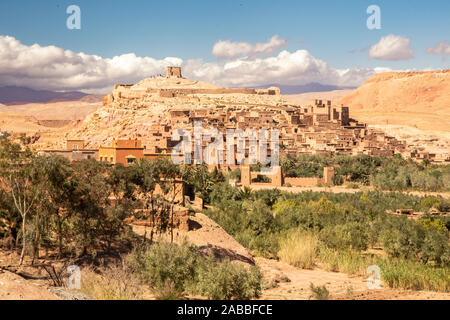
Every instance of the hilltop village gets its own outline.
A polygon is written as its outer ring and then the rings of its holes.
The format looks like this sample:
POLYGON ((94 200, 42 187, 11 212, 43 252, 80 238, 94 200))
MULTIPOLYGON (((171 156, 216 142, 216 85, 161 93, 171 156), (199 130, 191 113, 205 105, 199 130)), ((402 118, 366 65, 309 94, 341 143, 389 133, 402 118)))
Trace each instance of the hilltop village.
MULTIPOLYGON (((172 133, 179 128, 193 133, 195 123, 200 121, 204 129, 218 129, 225 135, 227 129, 243 130, 278 129, 279 135, 280 155, 327 154, 390 156, 399 153, 407 157, 411 157, 411 151, 407 150, 406 143, 389 136, 381 131, 372 129, 350 117, 348 106, 334 106, 331 101, 315 99, 310 105, 300 106, 286 103, 276 87, 265 89, 223 88, 207 83, 183 78, 179 67, 168 67, 166 75, 146 79, 135 85, 116 85, 112 93, 103 98, 103 107, 97 110, 58 141, 65 141, 65 145, 55 144, 50 148, 40 148, 40 154, 58 153, 72 160, 92 158, 113 164, 120 163, 126 165, 142 158, 155 158, 159 156, 169 156, 179 141, 172 141, 172 133)), ((246 160, 248 157, 248 140, 245 147, 246 160)), ((202 148, 207 148, 208 142, 202 140, 202 148)))

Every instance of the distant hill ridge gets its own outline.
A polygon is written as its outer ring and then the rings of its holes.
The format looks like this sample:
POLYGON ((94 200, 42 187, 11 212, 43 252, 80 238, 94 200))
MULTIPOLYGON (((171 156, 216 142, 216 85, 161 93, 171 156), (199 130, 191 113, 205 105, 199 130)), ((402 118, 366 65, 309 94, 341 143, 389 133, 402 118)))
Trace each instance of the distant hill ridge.
POLYGON ((43 90, 36 90, 24 87, 12 86, 5 86, 0 88, 0 103, 7 105, 18 105, 28 103, 40 103, 62 101, 71 101, 78 100, 88 95, 88 94, 81 92, 77 91, 67 92, 59 92, 43 90))

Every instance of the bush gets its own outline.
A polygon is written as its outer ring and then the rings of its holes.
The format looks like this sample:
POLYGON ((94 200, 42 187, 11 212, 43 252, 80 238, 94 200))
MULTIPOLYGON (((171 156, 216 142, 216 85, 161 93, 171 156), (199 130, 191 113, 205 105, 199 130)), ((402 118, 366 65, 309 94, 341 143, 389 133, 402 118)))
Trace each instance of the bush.
POLYGON ((137 300, 142 299, 142 289, 138 280, 134 277, 129 268, 125 265, 115 265, 106 269, 100 274, 91 269, 87 268, 82 271, 81 291, 90 297, 99 300, 137 300))
POLYGON ((425 232, 425 229, 412 221, 407 219, 406 217, 392 217, 386 223, 384 230, 382 230, 380 235, 383 245, 384 250, 392 257, 409 258, 417 257, 418 254, 422 246, 425 232))
POLYGON ((320 233, 320 238, 328 247, 340 250, 352 249, 361 251, 367 249, 369 240, 369 234, 365 225, 361 223, 357 222, 346 222, 345 224, 329 225, 324 228, 320 233))
POLYGON ((215 300, 228 300, 232 299, 247 300, 259 296, 261 292, 261 287, 262 275, 258 267, 251 267, 249 271, 242 265, 233 264, 230 262, 224 262, 217 265, 213 262, 209 261, 208 263, 203 264, 199 271, 196 285, 191 291, 215 300))
POLYGON ((251 267, 249 271, 240 265, 235 265, 227 261, 223 262, 215 262, 212 257, 204 257, 198 247, 185 243, 181 245, 171 244, 162 242, 148 247, 141 248, 133 251, 130 257, 131 266, 143 282, 147 284, 158 299, 169 300, 179 299, 185 294, 203 295, 211 299, 248 299, 260 296, 262 276, 258 267, 251 267))
POLYGON ((311 269, 314 267, 318 252, 319 242, 318 238, 315 234, 301 230, 293 230, 286 236, 280 240, 280 249, 278 253, 280 260, 293 266, 305 269, 311 269))
POLYGON ((181 246, 164 242, 157 244, 142 248, 135 249, 130 256, 130 262, 133 269, 143 282, 149 285, 157 298, 162 299, 167 297, 169 291, 172 298, 176 299, 181 297, 189 283, 195 279, 198 265, 202 261, 198 249, 194 246, 185 243, 181 246))
POLYGON ((435 197, 425 197, 421 202, 421 206, 422 210, 426 212, 432 208, 434 208, 440 211, 444 210, 443 209, 443 205, 441 200, 435 197))
MULTIPOLYGON (((449 265, 450 261, 450 247, 448 243, 448 236, 442 233, 435 229, 430 229, 427 233, 424 240, 421 250, 420 257, 423 262, 426 263, 429 261, 433 261, 440 265, 444 266, 449 265)), ((439 219, 435 221, 440 221, 439 219)))

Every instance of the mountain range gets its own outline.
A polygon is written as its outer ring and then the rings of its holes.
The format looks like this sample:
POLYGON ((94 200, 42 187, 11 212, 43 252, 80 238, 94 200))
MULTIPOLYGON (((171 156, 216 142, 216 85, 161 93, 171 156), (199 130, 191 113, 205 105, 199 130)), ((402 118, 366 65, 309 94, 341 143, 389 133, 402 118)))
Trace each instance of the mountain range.
POLYGON ((14 86, 5 86, 0 88, 0 103, 7 105, 17 105, 29 103, 43 103, 47 102, 68 101, 78 100, 88 95, 88 94, 81 92, 77 91, 67 92, 61 92, 42 90, 36 90, 24 87, 14 86))

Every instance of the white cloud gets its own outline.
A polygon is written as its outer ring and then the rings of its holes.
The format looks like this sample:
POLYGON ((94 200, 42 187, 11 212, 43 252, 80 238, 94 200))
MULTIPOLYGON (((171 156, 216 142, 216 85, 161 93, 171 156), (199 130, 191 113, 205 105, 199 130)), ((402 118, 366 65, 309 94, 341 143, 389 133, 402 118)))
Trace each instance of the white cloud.
MULTIPOLYGON (((299 85, 315 82, 325 84, 345 86, 358 86, 366 79, 383 69, 360 68, 338 69, 331 67, 324 61, 313 56, 307 50, 299 50, 292 52, 284 50, 274 56, 249 58, 241 57, 224 61, 206 62, 201 59, 183 61, 176 57, 168 57, 160 60, 149 57, 138 57, 133 53, 125 54, 111 58, 103 58, 99 56, 73 52, 53 46, 43 47, 37 44, 29 46, 24 45, 12 37, 0 36, 0 86, 11 85, 25 86, 35 89, 60 90, 81 90, 92 93, 97 92, 105 93, 111 91, 113 85, 119 83, 136 83, 141 80, 156 74, 164 73, 165 67, 171 65, 183 66, 183 75, 188 78, 206 81, 228 87, 248 87, 273 83, 299 85)), ((269 47, 259 46, 257 51, 266 53, 270 52, 269 47)))
POLYGON ((410 59, 414 57, 414 53, 410 46, 410 39, 395 35, 391 34, 382 38, 379 42, 369 48, 369 58, 381 60, 397 61, 402 60, 406 60, 410 59))
POLYGON ((157 60, 149 57, 138 57, 133 53, 125 54, 108 59, 99 56, 76 53, 53 46, 43 47, 37 44, 29 46, 24 45, 14 38, 7 36, 0 36, 0 85, 15 85, 54 90, 72 90, 104 88, 119 83, 133 83, 157 73, 162 73, 165 67, 169 65, 181 65, 182 59, 169 57, 161 60, 157 60))
POLYGON ((279 39, 278 35, 274 35, 268 42, 264 43, 257 43, 253 45, 247 42, 232 42, 228 40, 224 41, 221 40, 214 44, 212 51, 213 55, 220 59, 230 59, 242 56, 250 56, 250 58, 254 58, 259 55, 265 55, 267 56, 272 54, 278 49, 282 48, 286 46, 288 42, 286 39, 279 39))
POLYGON ((234 59, 223 64, 215 63, 204 63, 200 60, 188 61, 183 66, 185 74, 197 79, 213 82, 219 85, 228 87, 253 86, 272 84, 283 84, 300 85, 315 82, 327 84, 346 86, 358 86, 366 79, 376 73, 373 69, 363 68, 354 68, 343 70, 339 70, 330 66, 324 61, 314 57, 307 50, 298 50, 292 53, 284 50, 276 56, 250 60, 245 58, 234 59))
POLYGON ((449 55, 450 57, 450 45, 448 41, 443 41, 433 46, 435 47, 431 47, 427 48, 427 53, 431 54, 442 55, 442 59, 444 62, 449 55))

